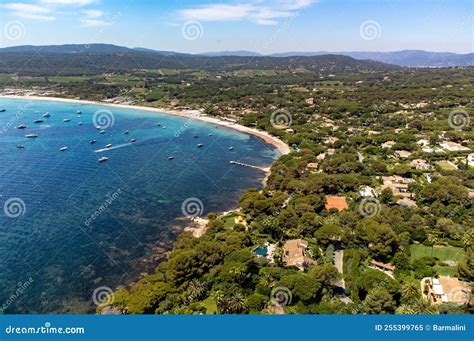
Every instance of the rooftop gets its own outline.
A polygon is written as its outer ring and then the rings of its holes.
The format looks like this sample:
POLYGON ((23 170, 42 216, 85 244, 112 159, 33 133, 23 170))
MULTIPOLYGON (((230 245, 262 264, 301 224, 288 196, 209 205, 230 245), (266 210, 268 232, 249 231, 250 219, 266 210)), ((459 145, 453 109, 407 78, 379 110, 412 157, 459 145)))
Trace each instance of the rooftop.
POLYGON ((325 206, 326 210, 335 209, 339 210, 337 211, 341 211, 347 209, 348 209, 348 204, 346 198, 342 196, 327 196, 325 206))

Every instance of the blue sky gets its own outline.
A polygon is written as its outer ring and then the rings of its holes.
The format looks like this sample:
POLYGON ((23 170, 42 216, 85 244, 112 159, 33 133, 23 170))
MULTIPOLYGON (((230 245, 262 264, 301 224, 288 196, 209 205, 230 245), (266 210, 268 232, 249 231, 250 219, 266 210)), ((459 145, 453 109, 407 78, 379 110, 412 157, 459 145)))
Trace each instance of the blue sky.
POLYGON ((73 0, 0 0, 0 30, 2 47, 29 44, 37 45, 73 43, 110 43, 131 47, 138 47, 185 52, 198 52, 232 50, 248 50, 266 53, 289 51, 390 51, 405 49, 423 49, 432 51, 473 52, 474 40, 474 1, 461 0, 247 0, 73 0))

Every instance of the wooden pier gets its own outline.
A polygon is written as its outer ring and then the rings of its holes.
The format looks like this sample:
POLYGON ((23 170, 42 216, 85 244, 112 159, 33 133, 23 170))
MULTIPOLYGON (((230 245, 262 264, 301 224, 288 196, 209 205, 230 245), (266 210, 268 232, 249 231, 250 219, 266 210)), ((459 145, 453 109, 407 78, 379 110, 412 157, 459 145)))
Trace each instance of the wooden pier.
POLYGON ((266 173, 269 173, 270 171, 270 167, 261 167, 244 163, 236 161, 230 161, 229 163, 233 165, 235 165, 249 168, 256 169, 262 171, 266 173))

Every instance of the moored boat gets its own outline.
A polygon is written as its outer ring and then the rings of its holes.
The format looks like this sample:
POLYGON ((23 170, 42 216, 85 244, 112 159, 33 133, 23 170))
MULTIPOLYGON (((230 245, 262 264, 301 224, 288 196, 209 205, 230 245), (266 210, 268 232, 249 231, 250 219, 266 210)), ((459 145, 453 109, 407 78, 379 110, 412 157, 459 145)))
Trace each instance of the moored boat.
POLYGON ((68 118, 65 119, 63 119, 63 122, 69 122, 72 120, 68 118))
POLYGON ((98 162, 101 163, 109 160, 110 159, 106 157, 102 157, 98 159, 98 162))
POLYGON ((39 136, 35 134, 28 134, 24 136, 27 138, 36 138, 39 136))
POLYGON ((41 119, 37 119, 33 121, 35 122, 33 123, 42 123, 45 121, 41 119))
POLYGON ((61 147, 60 149, 61 153, 63 151, 65 151, 69 148, 67 147, 61 147))
POLYGON ((25 129, 28 127, 26 125, 22 124, 18 126, 17 125, 16 129, 25 129))

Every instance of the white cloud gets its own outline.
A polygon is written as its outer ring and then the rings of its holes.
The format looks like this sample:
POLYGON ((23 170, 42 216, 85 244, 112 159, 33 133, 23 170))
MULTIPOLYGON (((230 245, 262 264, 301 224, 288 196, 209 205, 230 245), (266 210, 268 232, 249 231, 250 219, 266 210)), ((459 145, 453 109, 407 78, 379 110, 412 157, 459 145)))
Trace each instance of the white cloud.
POLYGON ((53 5, 64 5, 79 6, 83 6, 91 4, 97 1, 95 0, 40 0, 41 3, 53 5))
POLYGON ((280 3, 280 8, 288 10, 297 10, 305 8, 310 6, 311 5, 317 1, 313 0, 282 0, 280 3))
POLYGON ((290 17, 296 14, 296 11, 309 6, 315 2, 315 0, 283 0, 279 1, 268 1, 250 2, 230 4, 219 4, 213 3, 196 7, 179 10, 178 13, 184 20, 209 21, 238 21, 249 20, 258 24, 265 25, 273 25, 278 23, 278 19, 290 17))
POLYGON ((112 23, 103 19, 104 14, 105 13, 99 10, 84 10, 83 12, 82 10, 83 17, 79 19, 81 20, 80 21, 84 27, 103 27, 110 26, 111 24, 112 23))
MULTIPOLYGON (((11 15, 21 18, 35 20, 52 21, 56 19, 55 15, 59 13, 64 13, 62 9, 71 10, 69 6, 76 7, 82 7, 96 2, 98 0, 38 0, 33 3, 13 2, 0 5, 0 7, 9 10, 11 15)), ((107 26, 110 24, 106 21, 101 19, 104 14, 101 10, 85 9, 82 11, 83 17, 79 19, 83 26, 92 27, 107 26)))
POLYGON ((35 5, 23 3, 8 3, 2 6, 4 7, 4 8, 18 12, 33 13, 48 13, 51 11, 47 8, 35 5))
POLYGON ((99 10, 85 10, 81 12, 89 18, 98 18, 103 16, 104 14, 105 13, 99 10))
POLYGON ((56 18, 52 15, 50 15, 51 11, 49 8, 41 6, 31 4, 21 3, 8 3, 2 6, 2 7, 11 11, 12 11, 12 15, 22 18, 28 19, 48 21, 52 21, 56 18))

